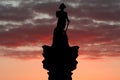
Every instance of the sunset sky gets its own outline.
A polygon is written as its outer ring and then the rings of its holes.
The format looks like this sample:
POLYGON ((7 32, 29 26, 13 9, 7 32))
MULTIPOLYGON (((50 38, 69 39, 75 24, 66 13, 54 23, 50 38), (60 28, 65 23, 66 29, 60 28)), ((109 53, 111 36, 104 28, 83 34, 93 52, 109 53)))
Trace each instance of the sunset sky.
POLYGON ((77 69, 73 71, 73 80, 120 80, 120 0, 0 0, 0 80, 48 80, 47 70, 43 69, 42 62, 43 58, 42 54, 41 56, 43 50, 42 47, 44 45, 51 45, 52 43, 53 31, 56 26, 57 20, 56 16, 55 14, 57 10, 60 10, 58 8, 61 3, 65 3, 67 8, 65 10, 68 14, 69 18, 71 22, 68 28, 67 34, 70 46, 74 46, 76 45, 80 47, 79 50, 79 55, 77 59, 78 61, 77 69))

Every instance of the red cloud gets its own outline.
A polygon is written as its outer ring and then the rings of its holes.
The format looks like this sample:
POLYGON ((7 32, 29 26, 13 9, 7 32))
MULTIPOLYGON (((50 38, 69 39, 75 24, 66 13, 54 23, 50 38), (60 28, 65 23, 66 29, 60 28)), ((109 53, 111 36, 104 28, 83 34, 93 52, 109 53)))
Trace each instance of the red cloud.
MULTIPOLYGON (((99 23, 99 24, 93 22, 92 20, 111 21, 118 21, 120 20, 119 16, 120 12, 119 9, 112 6, 108 8, 105 8, 98 5, 99 3, 95 1, 96 7, 93 7, 88 4, 92 2, 90 2, 87 0, 85 0, 87 5, 83 4, 85 2, 82 0, 81 3, 82 5, 75 7, 75 8, 69 5, 68 4, 66 9, 68 12, 69 17, 74 17, 79 19, 83 18, 87 18, 87 20, 82 21, 84 20, 71 19, 71 24, 69 24, 73 26, 73 29, 69 29, 67 33, 70 45, 79 45, 80 47, 79 54, 88 56, 90 58, 94 58, 94 59, 103 57, 105 56, 110 57, 115 56, 113 57, 120 56, 119 52, 120 45, 120 41, 119 43, 120 37, 119 38, 120 32, 120 30, 119 25, 112 25, 99 23), (107 49, 105 50, 107 51, 101 51, 103 48, 107 49), (116 47, 112 45, 117 45, 117 47, 116 47), (92 45, 94 46, 89 46, 89 44, 92 45), (109 54, 106 53, 110 52, 109 53, 109 54), (98 45, 93 45, 96 44, 98 45)), ((10 47, 14 48, 15 47, 22 46, 30 44, 42 43, 43 44, 53 44, 51 43, 52 41, 53 31, 56 26, 55 22, 56 20, 55 15, 55 11, 58 9, 59 5, 60 2, 57 3, 55 2, 37 3, 37 0, 36 2, 23 4, 18 7, 12 7, 0 6, 0 21, 4 21, 6 22, 8 21, 21 22, 21 25, 12 24, 12 25, 9 22, 8 25, 5 25, 0 22, 1 27, 0 28, 5 29, 10 26, 15 27, 15 26, 19 26, 18 28, 14 28, 10 30, 7 31, 1 30, 0 31, 0 46, 10 47), (38 20, 33 19, 36 15, 33 13, 35 12, 48 14, 53 17, 51 20, 45 19, 36 19, 38 20), (25 20, 31 20, 31 22, 25 22, 25 20)), ((4 56, 7 56, 17 58, 38 58, 40 52, 35 51, 31 52, 30 51, 24 52, 14 52, 14 51, 10 54, 5 53, 4 56)), ((104 2, 105 0, 104 1, 100 1, 100 3, 104 2)), ((2 49, 0 50, 1 52, 2 50, 2 49)))
POLYGON ((49 38, 50 40, 52 33, 50 29, 49 30, 50 25, 49 27, 47 26, 36 26, 32 27, 26 26, 28 27, 24 26, 26 27, 23 26, 23 27, 15 29, 5 32, 1 32, 0 37, 0 45, 5 46, 18 46, 25 45, 30 43, 41 42, 47 43, 48 41, 49 38))

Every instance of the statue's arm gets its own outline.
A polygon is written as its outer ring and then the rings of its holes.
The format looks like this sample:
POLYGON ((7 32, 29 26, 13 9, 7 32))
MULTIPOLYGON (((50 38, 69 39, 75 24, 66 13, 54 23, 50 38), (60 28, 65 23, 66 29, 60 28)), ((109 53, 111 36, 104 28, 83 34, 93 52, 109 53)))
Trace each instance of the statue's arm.
POLYGON ((70 22, 67 12, 66 15, 67 22, 70 22))

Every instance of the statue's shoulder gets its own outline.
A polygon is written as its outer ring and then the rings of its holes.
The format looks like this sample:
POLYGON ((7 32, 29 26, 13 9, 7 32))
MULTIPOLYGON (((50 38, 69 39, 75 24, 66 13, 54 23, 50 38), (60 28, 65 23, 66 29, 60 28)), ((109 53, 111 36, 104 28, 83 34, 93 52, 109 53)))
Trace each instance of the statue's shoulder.
POLYGON ((67 15, 67 12, 66 11, 62 12, 66 15, 67 15))

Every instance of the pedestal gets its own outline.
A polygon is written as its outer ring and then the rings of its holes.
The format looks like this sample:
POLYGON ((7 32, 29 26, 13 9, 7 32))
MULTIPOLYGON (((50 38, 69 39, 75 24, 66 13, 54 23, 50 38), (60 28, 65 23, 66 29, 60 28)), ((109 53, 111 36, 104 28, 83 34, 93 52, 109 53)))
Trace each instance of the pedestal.
POLYGON ((44 58, 43 62, 42 60, 43 66, 43 68, 47 70, 48 70, 49 80, 72 80, 72 79, 71 75, 73 74, 72 71, 76 69, 77 63, 78 63, 76 59, 78 56, 78 51, 79 47, 78 46, 74 46, 70 47, 68 43, 68 39, 65 31, 63 30, 57 29, 57 27, 54 31, 53 36, 53 41, 52 46, 45 45, 41 46, 43 47, 43 54, 42 54, 44 58))

